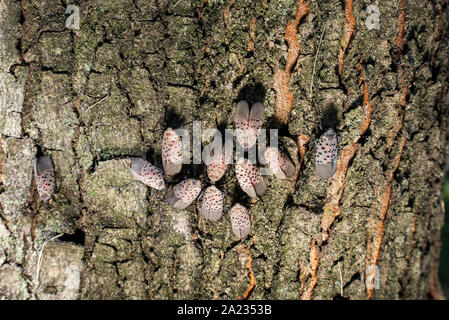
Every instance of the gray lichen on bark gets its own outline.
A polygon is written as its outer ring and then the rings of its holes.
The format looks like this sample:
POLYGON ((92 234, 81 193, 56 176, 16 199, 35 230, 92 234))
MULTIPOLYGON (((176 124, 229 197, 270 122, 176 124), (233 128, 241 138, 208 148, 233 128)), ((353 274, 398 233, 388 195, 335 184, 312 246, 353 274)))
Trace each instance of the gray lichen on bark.
MULTIPOLYGON (((331 299, 341 297, 352 299, 366 299, 365 275, 370 228, 382 225, 379 257, 380 288, 374 291, 373 298, 424 298, 438 295, 435 277, 443 215, 440 205, 443 172, 448 153, 448 20, 447 1, 407 2, 402 46, 397 45, 401 1, 383 1, 380 10, 380 31, 365 28, 367 1, 352 1, 355 29, 345 53, 342 75, 337 71, 345 21, 345 1, 311 1, 309 11, 298 29, 299 58, 288 85, 294 101, 290 120, 279 132, 290 137, 281 141, 294 157, 298 149, 291 139, 300 133, 311 138, 297 182, 267 177, 267 192, 254 204, 239 190, 232 168, 219 185, 226 193, 226 212, 236 200, 250 207, 253 220, 251 235, 245 241, 236 241, 227 214, 217 223, 202 221, 196 204, 177 212, 164 201, 164 195, 131 180, 129 156, 142 156, 161 168, 161 139, 164 129, 176 122, 191 130, 191 120, 202 120, 202 129, 233 126, 235 103, 242 98, 265 103, 266 126, 273 127, 277 95, 273 83, 276 72, 285 68, 289 49, 284 39, 287 23, 295 18, 298 0, 216 1, 161 0, 37 1, 4 0, 1 5, 0 110, 0 298, 34 299, 71 298, 88 299, 230 299, 244 296, 250 283, 248 247, 256 285, 250 299, 298 299, 310 287, 312 299, 331 299), (323 210, 329 199, 331 182, 322 180, 314 174, 314 145, 325 106, 334 104, 339 120, 340 151, 351 145, 359 133, 365 113, 362 76, 369 89, 368 97, 373 109, 370 127, 357 143, 356 153, 349 165, 340 204, 341 213, 332 224, 327 241, 321 241, 323 210), (41 151, 51 156, 56 166, 57 192, 49 205, 40 204, 33 186, 32 159, 41 151), (378 216, 383 204, 379 202, 403 139, 407 140, 392 180, 389 206, 384 222, 378 216), (65 5, 79 5, 81 18, 80 30, 65 29, 65 5), (310 274, 313 238, 318 252, 315 286, 310 274), (46 242, 61 233, 65 236, 46 242)), ((199 177, 205 186, 209 184, 203 166, 184 166, 183 175, 199 177)))

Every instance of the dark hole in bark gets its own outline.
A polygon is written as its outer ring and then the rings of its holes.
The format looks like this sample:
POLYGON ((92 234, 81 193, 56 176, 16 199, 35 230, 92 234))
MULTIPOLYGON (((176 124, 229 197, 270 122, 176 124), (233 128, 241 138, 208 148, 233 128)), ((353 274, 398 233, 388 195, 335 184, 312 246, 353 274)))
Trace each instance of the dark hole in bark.
POLYGON ((76 229, 74 234, 65 234, 59 238, 59 240, 65 242, 69 242, 84 246, 85 240, 85 232, 80 229, 76 229))
POLYGON ((166 128, 170 127, 174 129, 176 129, 180 127, 184 124, 185 124, 185 118, 174 110, 173 108, 167 108, 166 113, 165 111, 164 121, 166 125, 166 128))
MULTIPOLYGON (((334 104, 330 104, 325 107, 323 113, 321 122, 321 126, 324 131, 328 129, 328 128, 332 128, 334 129, 338 127, 338 113, 337 109, 334 104)), ((354 103, 360 104, 359 98, 354 103)))
POLYGON ((235 102, 237 102, 241 100, 246 100, 250 105, 256 102, 260 102, 263 103, 265 99, 266 91, 265 87, 261 83, 256 81, 252 81, 244 86, 242 89, 240 89, 239 93, 235 102))

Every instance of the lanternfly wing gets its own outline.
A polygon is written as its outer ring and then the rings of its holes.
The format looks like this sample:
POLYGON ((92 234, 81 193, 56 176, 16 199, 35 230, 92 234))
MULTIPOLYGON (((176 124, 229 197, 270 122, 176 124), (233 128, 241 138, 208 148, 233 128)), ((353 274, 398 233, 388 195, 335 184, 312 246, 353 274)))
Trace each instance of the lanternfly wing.
POLYGON ((265 183, 262 176, 261 175, 259 170, 255 164, 251 164, 248 160, 247 162, 247 166, 251 182, 253 185, 257 195, 261 195, 265 193, 266 187, 265 183))
POLYGON ((258 130, 262 125, 264 117, 264 108, 263 104, 258 102, 253 105, 249 113, 249 107, 246 101, 243 100, 237 103, 235 122, 236 128, 236 133, 238 142, 246 149, 252 147, 256 143, 258 134, 258 130))
POLYGON ((212 183, 214 183, 222 178, 222 177, 226 171, 227 167, 227 165, 225 161, 225 158, 224 149, 221 154, 222 155, 213 155, 211 159, 211 163, 207 166, 207 171, 209 178, 210 179, 212 183))
POLYGON ((260 129, 263 123, 264 117, 264 107, 262 103, 256 102, 258 103, 253 104, 252 109, 251 107, 249 122, 249 127, 247 133, 247 138, 248 143, 247 147, 249 148, 256 144, 258 135, 258 129, 260 129))
POLYGON ((315 166, 317 175, 324 179, 327 179, 333 176, 336 171, 337 167, 338 153, 338 138, 334 130, 330 127, 316 142, 316 149, 315 166))
POLYGON ((182 142, 181 138, 172 128, 168 128, 163 134, 162 147, 162 160, 165 173, 168 176, 173 176, 180 172, 182 168, 182 142))
POLYGON ((237 103, 236 109, 235 122, 237 140, 244 148, 248 148, 248 140, 249 118, 249 106, 247 102, 242 100, 237 103))
POLYGON ((287 177, 291 177, 295 174, 296 170, 296 167, 287 155, 281 151, 280 152, 279 158, 280 157, 279 161, 281 169, 285 174, 287 177))
POLYGON ((266 186, 262 177, 259 170, 256 165, 252 164, 247 160, 240 164, 236 164, 236 175, 240 185, 243 191, 247 193, 251 198, 257 198, 257 195, 261 195, 266 191, 266 186))
POLYGON ((236 176, 240 186, 242 190, 246 193, 252 198, 257 198, 257 194, 256 193, 253 185, 251 181, 246 163, 247 162, 244 162, 240 164, 236 164, 235 168, 236 170, 236 176))
POLYGON ((239 204, 235 204, 231 209, 230 212, 231 224, 233 232, 238 239, 243 239, 249 235, 251 227, 251 223, 248 209, 244 207, 239 204))
POLYGON ((284 179, 293 176, 296 170, 293 163, 285 153, 281 151, 277 148, 272 147, 268 147, 265 154, 268 166, 278 179, 284 179))
POLYGON ((257 135, 257 130, 260 129, 263 123, 264 117, 264 106, 262 103, 258 102, 253 104, 251 109, 250 116, 249 126, 251 129, 255 131, 256 137, 257 135))
POLYGON ((205 219, 209 220, 214 222, 217 221, 221 218, 223 211, 223 201, 224 197, 223 193, 219 189, 214 186, 210 186, 205 190, 202 201, 201 212, 205 219))
POLYGON ((160 190, 165 189, 165 183, 163 174, 161 170, 142 158, 133 158, 131 162, 131 166, 130 171, 131 175, 137 180, 140 181, 146 185, 155 189, 160 190))
POLYGON ((40 197, 43 201, 48 202, 54 192, 55 180, 54 166, 52 161, 49 156, 44 156, 34 160, 34 169, 35 177, 38 193, 40 197))
POLYGON ((166 198, 167 202, 176 209, 182 210, 188 207, 197 197, 201 191, 201 181, 194 179, 190 178, 180 182, 176 185, 167 193, 166 198))

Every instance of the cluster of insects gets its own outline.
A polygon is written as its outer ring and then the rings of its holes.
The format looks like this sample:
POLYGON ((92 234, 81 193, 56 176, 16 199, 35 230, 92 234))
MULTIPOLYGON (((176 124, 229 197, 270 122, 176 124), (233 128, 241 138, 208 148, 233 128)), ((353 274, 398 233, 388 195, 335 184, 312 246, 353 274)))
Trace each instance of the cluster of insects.
MULTIPOLYGON (((183 151, 182 139, 172 128, 168 128, 163 134, 162 143, 162 160, 163 170, 153 165, 144 158, 131 158, 130 172, 133 178, 156 190, 167 190, 166 183, 166 178, 170 179, 181 172, 183 151)), ((218 221, 223 215, 224 199, 224 193, 214 184, 221 179, 227 170, 228 166, 223 152, 211 158, 207 167, 207 174, 212 184, 204 190, 200 210, 203 217, 207 220, 214 222, 218 221)), ((263 124, 264 116, 264 107, 262 103, 254 103, 251 108, 245 100, 237 102, 235 118, 236 137, 239 144, 246 150, 256 145, 259 130, 263 124)), ((329 179, 335 173, 337 166, 338 142, 337 133, 330 127, 316 141, 315 170, 317 175, 324 179, 329 179)), ((241 188, 252 200, 265 193, 266 185, 257 165, 246 159, 236 162, 235 169, 236 177, 241 188)), ((200 196, 202 189, 201 181, 194 178, 188 178, 178 183, 166 193, 165 198, 168 204, 179 211, 186 208, 200 196)), ((35 179, 40 198, 45 202, 49 201, 54 191, 55 183, 54 166, 50 156, 43 156, 34 160, 35 179)), ((265 151, 265 157, 268 169, 279 179, 286 179, 293 176, 296 170, 295 166, 288 156, 278 148, 269 146, 265 151)), ((250 213, 249 209, 237 202, 229 211, 233 233, 241 240, 250 234, 251 224, 250 213)))

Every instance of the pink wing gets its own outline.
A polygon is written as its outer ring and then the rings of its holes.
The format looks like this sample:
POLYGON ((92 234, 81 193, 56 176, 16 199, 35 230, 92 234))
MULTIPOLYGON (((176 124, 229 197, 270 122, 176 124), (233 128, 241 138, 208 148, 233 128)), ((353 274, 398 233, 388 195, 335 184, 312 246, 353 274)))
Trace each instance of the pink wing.
POLYGON ((197 197, 201 191, 201 181, 194 179, 190 178, 181 182, 176 185, 167 193, 166 198, 167 202, 176 209, 182 210, 188 207, 197 197))
POLYGON ((165 183, 162 171, 144 159, 140 158, 133 158, 131 162, 131 166, 130 171, 131 175, 137 180, 140 181, 148 186, 153 188, 159 190, 165 189, 165 183))
POLYGON ((224 196, 222 192, 214 186, 209 186, 206 190, 204 194, 201 208, 201 212, 205 219, 212 221, 217 221, 221 218, 223 211, 223 200, 224 196))
POLYGON ((51 198, 54 192, 55 181, 54 168, 53 162, 49 156, 44 156, 34 160, 34 166, 35 178, 37 186, 38 193, 40 197, 43 201, 48 202, 51 198))
POLYGON ((173 176, 177 174, 181 171, 182 167, 182 142, 181 138, 172 128, 168 128, 163 134, 162 147, 162 160, 165 173, 168 176, 173 176))
POLYGON ((257 195, 261 195, 266 191, 266 186, 262 177, 259 170, 256 165, 252 164, 246 159, 242 164, 236 164, 236 173, 237 179, 243 191, 247 193, 251 198, 257 198, 257 195))
POLYGON ((251 224, 249 213, 249 210, 239 204, 235 204, 230 210, 231 224, 234 235, 240 239, 242 239, 248 236, 250 232, 251 224))

